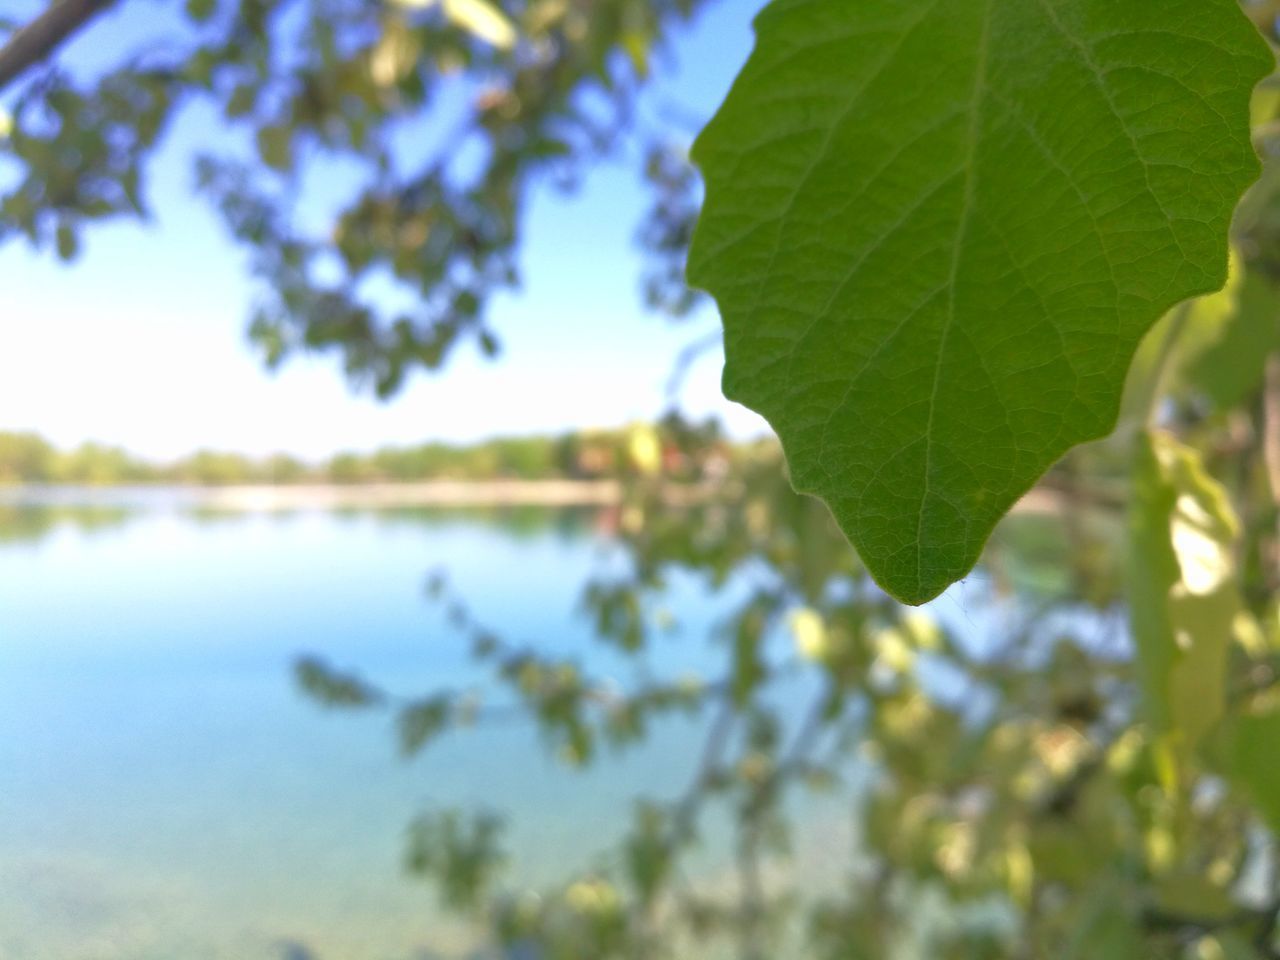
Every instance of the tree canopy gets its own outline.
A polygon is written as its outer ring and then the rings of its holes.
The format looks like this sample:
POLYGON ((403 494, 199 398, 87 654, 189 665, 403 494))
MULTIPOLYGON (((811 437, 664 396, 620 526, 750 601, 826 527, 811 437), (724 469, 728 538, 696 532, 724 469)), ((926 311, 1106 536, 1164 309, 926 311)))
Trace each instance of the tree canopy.
MULTIPOLYGON (((682 716, 704 727, 703 759, 682 787, 638 800, 629 831, 607 863, 567 865, 564 884, 532 892, 503 874, 502 825, 482 811, 432 811, 410 829, 408 868, 435 881, 445 903, 476 918, 498 955, 542 958, 740 956, 1251 960, 1280 956, 1280 280, 1280 82, 1272 72, 1279 6, 1272 0, 961 0, 945 5, 878 0, 774 0, 758 19, 758 48, 695 150, 709 191, 689 260, 693 278, 717 298, 726 324, 726 390, 769 416, 785 446, 752 445, 707 499, 675 506, 664 492, 677 457, 633 473, 609 524, 627 562, 586 586, 583 603, 601 641, 631 668, 621 678, 494 631, 441 576, 428 584, 491 677, 487 687, 402 695, 309 657, 298 662, 299 686, 330 707, 388 711, 406 756, 512 711, 534 720, 555 760, 577 766, 642 743, 652 725, 682 716), (664 592, 679 575, 692 576, 728 610, 705 637, 720 653, 707 677, 655 676, 647 657, 664 632, 664 592), (834 883, 807 876, 790 855, 816 797, 834 796, 856 826, 834 883), (1057 498, 1052 516, 1000 518, 1035 483, 1057 498), (710 876, 695 863, 719 823, 733 870, 710 876), (964 623, 944 601, 916 612, 981 557, 983 571, 958 589, 964 623)), ((144 164, 179 106, 208 102, 236 134, 198 173, 263 282, 253 333, 273 363, 297 349, 336 349, 352 375, 390 394, 412 367, 439 367, 463 336, 496 350, 483 307, 493 291, 516 283, 521 211, 533 183, 571 181, 618 142, 656 46, 700 4, 665 0, 189 1, 179 45, 123 53, 118 65, 90 76, 39 64, 17 78, 5 151, 16 178, 0 202, 0 230, 74 257, 82 229, 98 218, 145 213, 144 164), (359 183, 322 229, 300 223, 295 203, 318 156, 352 160, 359 183), (453 110, 458 127, 412 164, 394 142, 453 110), (368 292, 378 277, 409 295, 403 314, 368 292)), ((684 255, 699 202, 690 168, 655 142, 647 167, 660 192, 643 236, 654 251, 653 301, 685 310, 684 255)), ((716 440, 673 417, 661 442, 695 463, 716 440)))
POLYGON ((654 252, 653 299, 678 308, 688 303, 682 287, 672 288, 668 259, 682 255, 690 221, 680 199, 692 186, 667 157, 671 142, 635 124, 634 105, 669 34, 696 13, 704 0, 538 0, 505 6, 486 0, 306 0, 190 0, 180 11, 137 2, 115 5, 110 15, 133 19, 141 40, 92 70, 74 70, 57 58, 58 44, 112 4, 79 1, 57 4, 24 31, 11 24, 0 80, 10 83, 2 152, 13 178, 0 188, 0 240, 20 236, 69 260, 77 254, 85 227, 104 218, 148 215, 147 167, 179 110, 211 110, 226 129, 196 163, 199 188, 220 211, 231 234, 245 247, 262 289, 250 321, 252 336, 272 365, 298 350, 335 351, 351 377, 389 397, 413 368, 440 368, 457 342, 472 341, 490 355, 499 350, 500 335, 486 323, 486 304, 493 293, 518 285, 522 217, 535 184, 571 187, 590 167, 627 146, 645 156, 656 200, 643 230, 654 252), (315 210, 301 210, 308 178, 318 167, 342 163, 350 185, 317 224, 315 210))

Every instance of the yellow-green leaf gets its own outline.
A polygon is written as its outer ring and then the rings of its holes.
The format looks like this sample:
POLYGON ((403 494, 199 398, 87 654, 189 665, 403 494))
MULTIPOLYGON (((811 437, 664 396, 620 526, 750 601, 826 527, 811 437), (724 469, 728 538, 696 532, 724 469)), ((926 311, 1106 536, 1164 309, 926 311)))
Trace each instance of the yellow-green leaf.
POLYGON ((1139 435, 1130 526, 1131 540, 1129 591, 1130 614, 1142 683, 1152 721, 1176 756, 1185 760, 1224 714, 1229 646, 1234 622, 1241 606, 1233 554, 1239 523, 1222 487, 1207 474, 1197 454, 1164 433, 1152 432, 1139 435))
POLYGON ((1263 381, 1268 356, 1280 348, 1280 292, 1270 279, 1253 270, 1241 269, 1236 280, 1224 292, 1227 301, 1218 304, 1216 310, 1205 310, 1192 315, 1187 333, 1186 360, 1182 366, 1178 386, 1207 398, 1218 411, 1233 408, 1255 392, 1263 381))
POLYGON ((1280 832, 1280 707, 1256 713, 1247 713, 1232 720, 1226 732, 1224 766, 1229 777, 1250 799, 1273 830, 1280 832))

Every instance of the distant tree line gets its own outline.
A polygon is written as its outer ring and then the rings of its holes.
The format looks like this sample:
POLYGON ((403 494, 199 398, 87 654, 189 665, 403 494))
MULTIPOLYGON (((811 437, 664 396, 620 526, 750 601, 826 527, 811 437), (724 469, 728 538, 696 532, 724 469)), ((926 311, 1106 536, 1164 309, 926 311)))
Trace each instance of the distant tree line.
POLYGON ((719 423, 713 420, 691 425, 669 418, 656 425, 639 424, 617 429, 585 431, 551 435, 494 438, 467 444, 431 442, 405 447, 385 447, 370 453, 341 452, 318 464, 280 453, 257 458, 238 453, 202 450, 168 463, 150 462, 114 446, 88 442, 70 450, 60 450, 36 433, 0 432, 0 483, 100 485, 165 483, 215 486, 247 484, 402 483, 441 480, 467 481, 490 480, 612 479, 662 469, 664 475, 692 481, 730 469, 739 451, 724 438, 719 423), (688 444, 679 442, 682 434, 697 434, 699 457, 690 457, 688 444))

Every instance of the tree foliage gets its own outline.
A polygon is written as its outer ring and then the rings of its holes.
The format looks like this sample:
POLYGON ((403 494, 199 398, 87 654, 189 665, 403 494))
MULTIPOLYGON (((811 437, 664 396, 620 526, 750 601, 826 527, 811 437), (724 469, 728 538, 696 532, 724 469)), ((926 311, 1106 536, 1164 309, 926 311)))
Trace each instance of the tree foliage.
POLYGON ((726 439, 717 421, 710 419, 692 428, 706 442, 699 461, 689 461, 675 448, 662 446, 657 427, 640 422, 624 428, 571 431, 556 435, 497 437, 469 443, 429 442, 411 446, 387 446, 368 453, 340 452, 319 463, 309 463, 291 455, 279 453, 256 458, 237 453, 205 449, 167 462, 146 460, 117 447, 89 442, 70 450, 59 450, 37 434, 0 432, 0 485, 62 484, 96 486, 146 483, 209 486, 260 484, 345 484, 477 481, 613 480, 652 471, 657 461, 668 460, 672 479, 686 485, 701 482, 717 471, 729 470, 745 448, 726 439))
MULTIPOLYGON (((626 657, 627 669, 598 672, 591 659, 549 653, 538 643, 497 634, 441 574, 428 587, 491 680, 404 697, 383 689, 364 694, 365 708, 393 712, 404 748, 430 767, 435 741, 523 717, 539 729, 550 761, 576 769, 640 747, 656 726, 679 721, 702 730, 697 763, 637 798, 628 826, 609 856, 564 869, 562 885, 525 887, 489 811, 434 810, 413 830, 408 865, 483 924, 495 956, 573 957, 1126 957, 1276 956, 1275 764, 1280 625, 1274 589, 1260 606, 1241 601, 1239 504, 1262 502, 1207 478, 1198 457, 1168 432, 1142 432, 1141 483, 1159 490, 1134 502, 1134 516, 1092 493, 1108 449, 1084 449, 1052 477, 1061 502, 1049 516, 1015 515, 997 531, 960 617, 903 607, 878 589, 821 503, 790 491, 776 446, 762 444, 709 499, 673 510, 660 474, 634 480, 614 522, 628 561, 586 585, 582 601, 601 645, 626 657), (654 663, 666 633, 665 598, 672 583, 693 574, 723 603, 724 613, 705 638, 723 652, 703 676, 665 673, 654 663), (834 808, 855 821, 848 847, 835 847, 834 824, 817 811, 834 808), (840 866, 825 876, 801 852, 817 842, 840 866), (706 868, 709 854, 735 864, 728 878, 706 868), (439 841, 430 859, 418 847, 426 836, 439 841), (1226 602, 1230 627, 1215 633, 1226 602)), ((701 442, 670 422, 665 439, 695 458, 701 442)), ((335 671, 337 691, 352 682, 335 671)))
MULTIPOLYGON (((337 352, 352 378, 390 396, 410 369, 440 367, 456 343, 470 339, 491 355, 500 344, 484 313, 491 295, 519 284, 518 245, 530 191, 536 184, 574 185, 591 165, 618 152, 629 135, 659 157, 664 143, 634 124, 634 103, 665 37, 698 9, 702 0, 543 0, 502 5, 486 0, 370 3, 365 0, 191 0, 178 18, 129 3, 120 15, 152 19, 137 50, 122 50, 112 65, 87 77, 68 70, 38 68, 24 78, 0 128, 0 140, 16 178, 0 190, 0 239, 19 235, 70 260, 78 252, 84 226, 115 216, 147 216, 147 166, 179 110, 213 111, 223 127, 195 161, 198 183, 248 253, 262 293, 251 319, 251 335, 273 365, 299 349, 337 352), (301 203, 315 177, 340 166, 342 194, 319 222, 301 203)), ((659 208, 649 229, 665 221, 659 208)))

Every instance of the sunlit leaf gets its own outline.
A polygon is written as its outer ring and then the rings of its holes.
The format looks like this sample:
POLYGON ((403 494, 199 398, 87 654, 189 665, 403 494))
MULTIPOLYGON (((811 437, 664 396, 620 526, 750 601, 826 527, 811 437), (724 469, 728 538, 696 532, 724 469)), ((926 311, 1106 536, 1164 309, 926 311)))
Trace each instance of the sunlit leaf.
POLYGON ((1241 606, 1232 551, 1240 527, 1224 491, 1205 471, 1196 453, 1164 434, 1150 433, 1141 435, 1137 457, 1131 518, 1130 613, 1144 691, 1152 718, 1176 754, 1185 759, 1222 717, 1225 705, 1228 653, 1233 626, 1241 606))
POLYGON ((416 34, 411 31, 403 20, 395 19, 388 21, 381 37, 370 53, 370 72, 374 82, 383 87, 390 86, 403 80, 412 70, 421 52, 421 44, 416 34))
POLYGON ((482 40, 501 49, 507 49, 513 46, 518 38, 517 31, 508 17, 493 3, 488 0, 395 0, 401 7, 424 8, 439 4, 450 21, 482 40))
POLYGON ((1227 230, 1234 202, 1258 171, 1248 129, 1250 91, 1274 60, 1234 1, 974 0, 943 5, 877 0, 775 0, 757 19, 757 49, 693 153, 707 180, 707 199, 690 258, 690 278, 717 297, 726 327, 725 393, 766 415, 786 447, 795 486, 825 499, 873 574, 895 597, 922 603, 970 570, 997 520, 1068 447, 1112 429, 1129 360, 1143 334, 1175 302, 1220 288, 1226 277, 1227 230))
POLYGON ((661 441, 655 429, 651 425, 638 424, 629 429, 627 442, 629 455, 633 465, 641 472, 647 474, 654 474, 660 471, 662 464, 662 452, 661 441))
POLYGON ((789 618, 789 624, 797 653, 806 659, 817 661, 822 660, 828 652, 828 643, 826 627, 820 614, 810 608, 801 608, 792 612, 789 618))

